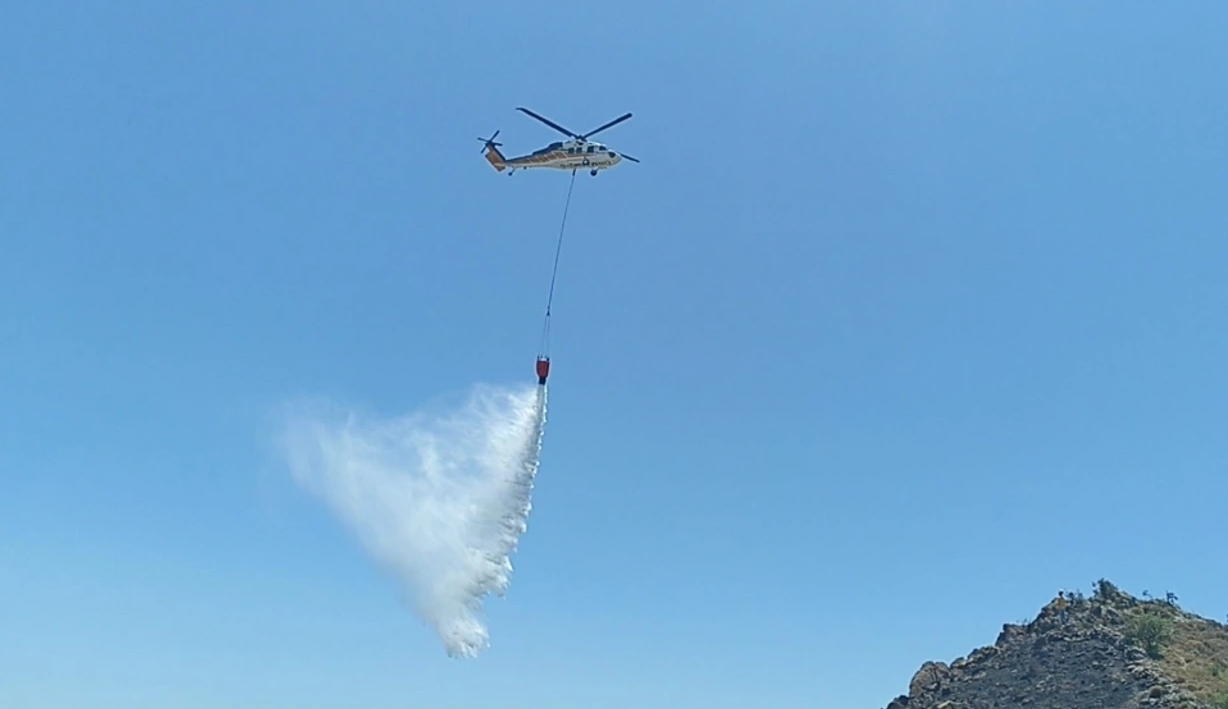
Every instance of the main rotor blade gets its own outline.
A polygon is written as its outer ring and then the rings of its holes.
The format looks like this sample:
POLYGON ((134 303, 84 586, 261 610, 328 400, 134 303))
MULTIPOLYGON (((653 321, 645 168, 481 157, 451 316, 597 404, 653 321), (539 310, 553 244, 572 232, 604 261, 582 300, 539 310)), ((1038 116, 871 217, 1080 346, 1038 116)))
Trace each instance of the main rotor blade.
POLYGON ((618 153, 623 158, 629 160, 636 163, 640 163, 640 160, 624 153, 618 153))
POLYGON ((568 136, 575 138, 579 138, 581 137, 563 127, 544 117, 526 108, 518 107, 517 110, 525 113, 568 136))
POLYGON ((632 117, 632 113, 629 112, 624 115, 605 124, 598 128, 591 131, 590 132, 578 137, 582 139, 586 139, 596 134, 632 117))

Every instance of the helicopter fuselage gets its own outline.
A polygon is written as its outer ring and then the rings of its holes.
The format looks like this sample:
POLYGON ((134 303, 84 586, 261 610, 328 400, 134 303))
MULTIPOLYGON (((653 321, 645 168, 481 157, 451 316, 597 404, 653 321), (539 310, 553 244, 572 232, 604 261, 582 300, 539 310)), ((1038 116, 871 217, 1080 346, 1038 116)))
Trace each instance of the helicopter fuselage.
POLYGON ((622 161, 621 155, 601 144, 571 140, 551 144, 529 154, 505 159, 494 147, 488 149, 486 153, 487 159, 497 168, 501 166, 511 170, 542 168, 565 170, 586 169, 590 171, 608 169, 622 161))

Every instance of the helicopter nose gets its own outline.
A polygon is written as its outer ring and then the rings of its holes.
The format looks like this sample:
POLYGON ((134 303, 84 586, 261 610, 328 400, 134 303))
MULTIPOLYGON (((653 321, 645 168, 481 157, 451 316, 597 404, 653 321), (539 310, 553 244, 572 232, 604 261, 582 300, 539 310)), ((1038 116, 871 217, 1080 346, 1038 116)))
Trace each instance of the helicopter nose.
POLYGON ((617 154, 617 153, 613 151, 609 151, 609 155, 613 163, 617 163, 621 161, 621 156, 617 154))

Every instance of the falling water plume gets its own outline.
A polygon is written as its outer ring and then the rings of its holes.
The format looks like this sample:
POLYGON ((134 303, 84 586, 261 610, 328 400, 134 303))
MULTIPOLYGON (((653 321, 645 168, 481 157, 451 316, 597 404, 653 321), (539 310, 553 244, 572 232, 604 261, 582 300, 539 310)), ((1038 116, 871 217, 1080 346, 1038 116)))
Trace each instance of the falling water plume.
POLYGON ((386 421, 329 406, 299 405, 292 407, 284 429, 283 450, 295 481, 323 500, 334 514, 351 529, 372 557, 399 576, 418 615, 432 627, 452 657, 474 658, 490 644, 480 605, 489 594, 504 595, 512 573, 510 558, 527 526, 533 483, 538 467, 546 413, 546 387, 516 388, 476 387, 462 406, 443 413, 422 412, 386 421))

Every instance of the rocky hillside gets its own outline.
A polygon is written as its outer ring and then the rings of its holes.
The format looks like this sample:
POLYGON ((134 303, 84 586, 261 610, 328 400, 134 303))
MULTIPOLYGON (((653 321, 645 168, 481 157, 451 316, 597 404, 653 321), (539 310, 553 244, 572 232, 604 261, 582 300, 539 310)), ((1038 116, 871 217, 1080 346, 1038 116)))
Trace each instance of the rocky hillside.
POLYGON ((912 678, 908 694, 897 697, 886 709, 1228 709, 1228 626, 1183 611, 1170 593, 1164 600, 1137 599, 1102 579, 1089 599, 1076 592, 1061 609, 1058 598, 1043 608, 1036 618, 1024 625, 1006 624, 995 642, 951 663, 926 662, 912 678))

